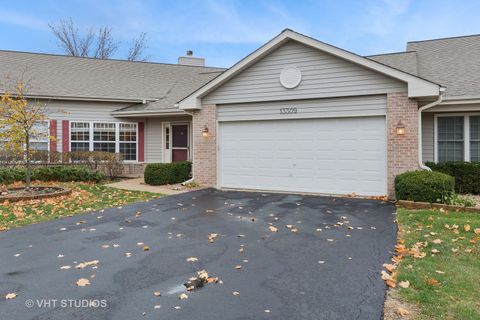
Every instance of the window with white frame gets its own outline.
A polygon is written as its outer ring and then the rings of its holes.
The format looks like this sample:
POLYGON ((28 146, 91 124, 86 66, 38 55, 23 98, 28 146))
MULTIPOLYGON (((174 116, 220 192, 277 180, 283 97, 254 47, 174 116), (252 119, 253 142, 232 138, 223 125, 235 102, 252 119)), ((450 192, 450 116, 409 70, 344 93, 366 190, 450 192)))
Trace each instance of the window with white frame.
POLYGON ((119 123, 119 138, 120 142, 119 147, 119 153, 123 154, 124 160, 137 160, 137 125, 130 123, 119 123))
POLYGON ((470 161, 475 162, 480 162, 480 116, 470 116, 470 161))
POLYGON ((115 153, 116 151, 116 123, 93 123, 93 151, 99 151, 115 153))
POLYGON ((74 152, 81 151, 90 151, 90 122, 71 122, 70 135, 70 150, 74 152))
POLYGON ((71 151, 99 151, 124 154, 123 155, 125 161, 137 161, 137 123, 96 122, 71 122, 70 145, 71 151))
POLYGON ((460 116, 444 117, 442 116, 437 118, 438 146, 438 162, 455 161, 464 161, 464 118, 460 116))
POLYGON ((455 161, 463 161, 480 162, 480 115, 476 114, 454 115, 438 115, 436 119, 436 127, 437 133, 436 137, 437 141, 436 148, 436 159, 438 162, 455 161))
POLYGON ((32 150, 41 151, 48 151, 49 145, 49 122, 47 121, 38 121, 33 125, 32 130, 32 134, 30 138, 30 147, 32 150))

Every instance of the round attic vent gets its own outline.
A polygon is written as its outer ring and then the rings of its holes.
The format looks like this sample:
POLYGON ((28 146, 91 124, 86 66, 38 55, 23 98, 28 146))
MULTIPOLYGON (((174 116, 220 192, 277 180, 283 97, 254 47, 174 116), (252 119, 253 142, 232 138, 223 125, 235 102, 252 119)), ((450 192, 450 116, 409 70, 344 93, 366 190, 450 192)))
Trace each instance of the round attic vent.
POLYGON ((302 77, 302 75, 299 69, 295 67, 286 67, 281 71, 280 78, 280 82, 282 86, 288 89, 292 89, 296 87, 300 84, 302 77))

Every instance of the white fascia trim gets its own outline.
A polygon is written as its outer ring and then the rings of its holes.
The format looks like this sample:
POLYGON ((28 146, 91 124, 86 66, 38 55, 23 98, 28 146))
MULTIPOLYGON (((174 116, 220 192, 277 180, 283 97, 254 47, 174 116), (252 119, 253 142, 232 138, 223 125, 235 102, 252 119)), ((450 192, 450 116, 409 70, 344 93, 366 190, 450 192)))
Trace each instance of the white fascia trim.
POLYGON ((438 97, 440 93, 440 85, 399 70, 344 50, 287 29, 277 36, 211 81, 188 96, 179 102, 179 109, 201 109, 201 98, 212 91, 225 82, 254 63, 259 59, 268 54, 285 42, 289 40, 293 40, 352 62, 404 82, 408 84, 408 95, 410 98, 431 97, 438 97))
POLYGON ((110 97, 92 97, 70 96, 59 96, 37 95, 27 95, 26 98, 31 99, 59 100, 88 101, 114 102, 138 103, 154 102, 160 99, 154 98, 132 98, 110 97))
POLYGON ((452 96, 450 97, 445 97, 441 105, 449 105, 468 104, 480 104, 480 96, 452 96))
POLYGON ((172 116, 185 115, 189 115, 189 114, 182 110, 178 110, 180 111, 164 112, 150 112, 130 111, 115 111, 111 112, 111 115, 117 116, 128 117, 140 117, 161 116, 172 116))

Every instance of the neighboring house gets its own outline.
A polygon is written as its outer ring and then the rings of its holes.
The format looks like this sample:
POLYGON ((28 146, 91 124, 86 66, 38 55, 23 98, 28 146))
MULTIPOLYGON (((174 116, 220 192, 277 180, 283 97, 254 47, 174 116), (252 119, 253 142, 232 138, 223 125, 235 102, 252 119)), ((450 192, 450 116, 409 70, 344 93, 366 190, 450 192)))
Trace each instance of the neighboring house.
MULTIPOLYGON (((480 35, 408 43, 406 52, 363 57, 286 29, 273 39, 227 70, 205 67, 90 59, 14 52, 0 52, 0 73, 17 73, 25 68, 34 81, 33 97, 47 99, 52 108, 63 108, 66 113, 51 117, 50 130, 57 135, 57 143, 50 143, 50 149, 65 150, 82 149, 124 152, 131 172, 140 172, 144 163, 193 159, 193 177, 201 184, 224 188, 380 196, 387 194, 393 198, 393 177, 402 172, 422 168, 425 161, 480 161, 480 35)), ((187 56, 178 61, 197 64, 203 60, 187 56)))

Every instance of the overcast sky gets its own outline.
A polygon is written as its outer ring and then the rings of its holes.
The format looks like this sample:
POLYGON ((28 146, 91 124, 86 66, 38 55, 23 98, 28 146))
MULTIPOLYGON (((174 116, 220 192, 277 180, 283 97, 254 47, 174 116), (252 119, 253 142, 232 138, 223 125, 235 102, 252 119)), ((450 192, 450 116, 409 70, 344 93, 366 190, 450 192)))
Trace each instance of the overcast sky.
POLYGON ((80 28, 108 25, 112 27, 115 37, 123 43, 115 57, 124 59, 130 40, 141 32, 147 32, 149 39, 149 47, 147 51, 151 61, 172 63, 187 50, 194 50, 194 55, 207 58, 207 65, 228 67, 285 29, 289 28, 362 55, 400 51, 404 50, 406 41, 480 33, 480 0, 371 0, 277 1, 241 0, 237 1, 221 0, 200 1, 174 0, 170 1, 86 0, 46 0, 24 1, 0 0, 0 49, 50 53, 61 53, 48 27, 48 23, 57 22, 61 19, 72 17, 80 28))

